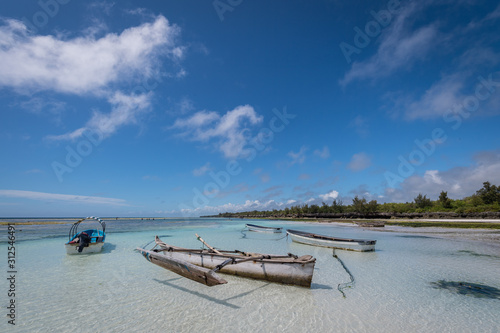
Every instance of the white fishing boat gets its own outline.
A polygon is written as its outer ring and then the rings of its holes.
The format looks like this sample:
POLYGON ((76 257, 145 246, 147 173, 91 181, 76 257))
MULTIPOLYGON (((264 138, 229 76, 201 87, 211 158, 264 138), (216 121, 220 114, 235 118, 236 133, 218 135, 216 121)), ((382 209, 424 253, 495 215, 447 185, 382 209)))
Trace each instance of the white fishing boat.
POLYGON ((105 232, 106 224, 100 218, 91 216, 82 219, 73 224, 69 233, 69 241, 65 245, 67 254, 84 254, 101 252, 106 237, 105 232), (82 231, 78 230, 82 222, 88 220, 98 222, 98 227, 86 229, 82 231))
POLYGON ((316 246, 327 247, 346 250, 359 251, 361 252, 374 251, 375 249, 376 240, 354 239, 348 239, 315 234, 302 231, 287 229, 286 231, 293 241, 304 244, 316 246))
POLYGON ((269 227, 251 224, 246 224, 246 228, 247 227, 249 231, 261 232, 280 233, 282 232, 283 228, 279 227, 269 227))
MULTIPOLYGON (((150 262, 193 280, 210 286, 228 283, 216 274, 217 272, 228 274, 286 284, 310 287, 316 259, 309 255, 299 257, 292 254, 284 255, 271 255, 238 251, 229 251, 217 250, 209 246, 209 249, 187 249, 163 243, 156 235, 155 239, 156 245, 151 251, 141 248, 136 249, 150 262)), ((197 237, 208 246, 198 235, 197 237)))

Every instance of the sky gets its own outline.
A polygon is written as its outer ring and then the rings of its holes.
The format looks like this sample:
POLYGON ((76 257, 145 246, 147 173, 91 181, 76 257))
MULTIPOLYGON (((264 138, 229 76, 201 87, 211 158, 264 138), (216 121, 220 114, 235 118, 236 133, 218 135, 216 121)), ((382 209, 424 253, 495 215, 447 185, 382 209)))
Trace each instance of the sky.
POLYGON ((354 195, 382 202, 411 202, 420 192, 435 201, 443 190, 454 200, 474 194, 485 181, 500 185, 500 5, 493 1, 442 0, 404 1, 379 1, 295 0, 135 1, 19 0, 0 3, 0 217, 132 216, 187 217, 225 212, 280 209, 294 205, 331 203, 338 199, 349 205, 354 195))

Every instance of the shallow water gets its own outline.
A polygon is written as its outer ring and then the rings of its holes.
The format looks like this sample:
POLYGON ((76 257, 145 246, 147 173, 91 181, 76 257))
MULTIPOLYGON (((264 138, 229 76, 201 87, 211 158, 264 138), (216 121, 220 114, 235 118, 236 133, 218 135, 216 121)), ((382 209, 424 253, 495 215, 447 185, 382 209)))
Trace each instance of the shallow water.
MULTIPOLYGON (((149 331, 182 332, 204 331, 216 332, 499 332, 500 299, 475 297, 452 288, 435 288, 438 281, 460 281, 500 289, 500 247, 477 242, 442 239, 430 237, 410 237, 406 234, 380 232, 345 226, 274 221, 258 221, 260 225, 280 226, 343 237, 377 239, 376 252, 364 253, 336 250, 335 252, 355 278, 353 286, 344 290, 345 299, 337 286, 350 281, 349 275, 334 257, 332 249, 322 248, 293 243, 282 234, 270 234, 242 231, 246 220, 201 219, 181 220, 170 219, 150 221, 131 220, 107 221, 107 240, 102 253, 79 256, 67 256, 63 247, 70 225, 18 226, 16 248, 16 326, 12 327, 5 316, 0 325, 0 331, 36 332, 54 331, 58 332, 79 331, 122 332, 149 331), (155 235, 161 235, 164 242, 186 247, 199 248, 201 244, 196 239, 195 232, 216 248, 276 254, 310 254, 317 258, 311 289, 296 287, 224 275, 229 284, 209 287, 181 277, 146 261, 134 248, 152 241, 155 235)), ((6 226, 0 226, 0 249, 3 271, 7 276, 7 262, 6 226)), ((1 281, 2 306, 8 303, 6 278, 1 281)))

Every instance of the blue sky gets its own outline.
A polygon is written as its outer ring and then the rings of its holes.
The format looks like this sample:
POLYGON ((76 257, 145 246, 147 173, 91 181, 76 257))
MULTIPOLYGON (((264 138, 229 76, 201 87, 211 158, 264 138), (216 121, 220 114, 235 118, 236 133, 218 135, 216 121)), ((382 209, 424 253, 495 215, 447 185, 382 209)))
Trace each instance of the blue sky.
POLYGON ((452 199, 471 195, 487 181, 500 185, 500 143, 498 131, 500 116, 500 5, 490 1, 355 1, 348 4, 338 1, 250 1, 246 0, 194 1, 139 1, 107 2, 44 0, 4 2, 0 5, 0 98, 2 106, 0 128, 0 216, 195 216, 230 211, 275 209, 298 204, 330 204, 334 198, 349 203, 355 195, 380 202, 405 202, 422 193, 435 200, 443 189, 452 199))

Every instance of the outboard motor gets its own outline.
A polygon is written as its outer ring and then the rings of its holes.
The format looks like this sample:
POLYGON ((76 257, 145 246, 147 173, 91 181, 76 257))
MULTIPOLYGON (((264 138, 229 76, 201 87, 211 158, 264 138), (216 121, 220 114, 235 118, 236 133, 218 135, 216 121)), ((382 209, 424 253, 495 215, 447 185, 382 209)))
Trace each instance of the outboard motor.
POLYGON ((88 247, 91 241, 91 238, 87 233, 83 232, 79 235, 79 243, 78 252, 81 253, 84 247, 88 247))

